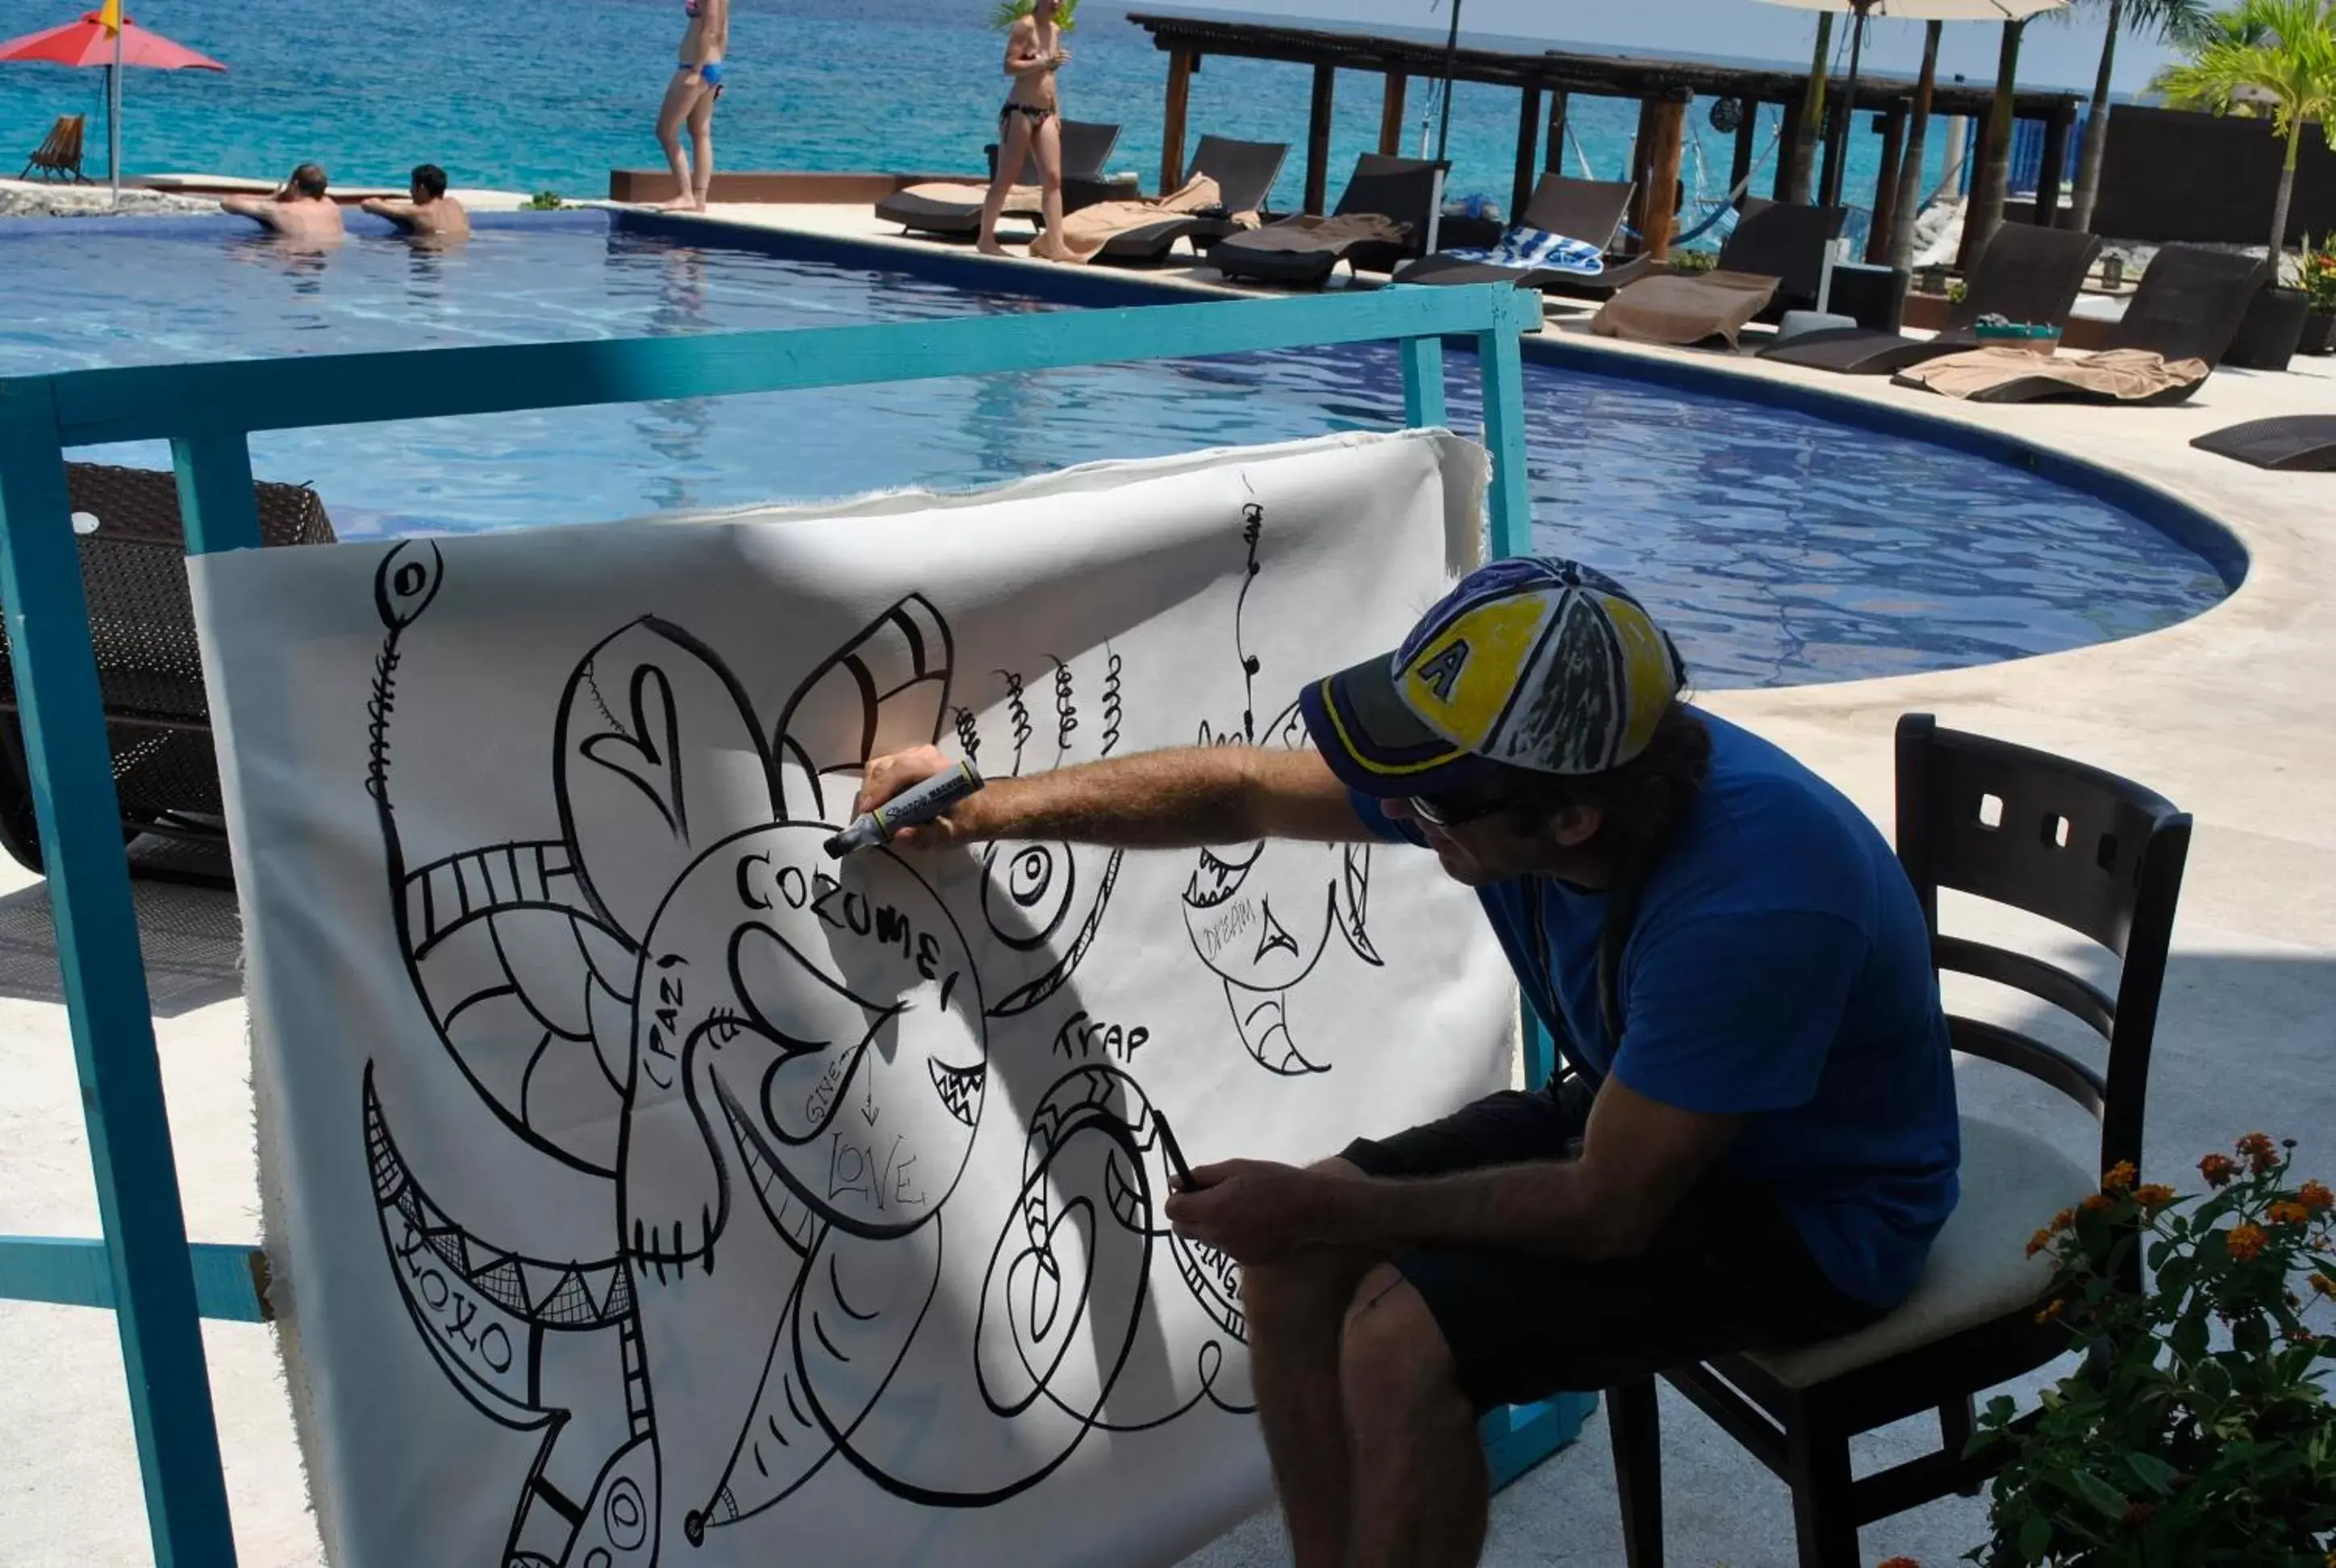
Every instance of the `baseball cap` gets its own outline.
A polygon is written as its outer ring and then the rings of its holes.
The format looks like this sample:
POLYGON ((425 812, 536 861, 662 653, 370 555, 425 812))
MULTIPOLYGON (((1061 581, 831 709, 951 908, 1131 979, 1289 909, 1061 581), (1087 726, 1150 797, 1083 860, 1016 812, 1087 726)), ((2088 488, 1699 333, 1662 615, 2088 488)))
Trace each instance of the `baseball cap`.
POLYGON ((1493 763, 1557 774, 1590 774, 1619 766, 1640 754, 1686 679, 1674 645, 1636 598, 1611 579, 1575 561, 1546 557, 1514 557, 1493 562, 1468 575, 1421 618, 1400 648, 1318 680, 1300 693, 1301 708, 1313 742, 1342 781, 1361 793, 1379 797, 1440 793, 1484 775, 1493 763))

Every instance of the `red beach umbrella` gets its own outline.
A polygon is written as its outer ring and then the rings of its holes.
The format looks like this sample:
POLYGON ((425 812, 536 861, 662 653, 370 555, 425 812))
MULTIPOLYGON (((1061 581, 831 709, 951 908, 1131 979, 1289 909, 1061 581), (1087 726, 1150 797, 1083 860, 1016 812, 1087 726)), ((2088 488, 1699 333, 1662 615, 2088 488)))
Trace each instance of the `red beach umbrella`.
POLYGON ((78 68, 102 66, 108 70, 110 164, 116 199, 119 194, 121 70, 125 67, 225 71, 223 64, 137 24, 121 13, 121 0, 109 0, 102 9, 85 13, 76 21, 0 43, 0 62, 46 63, 78 68))

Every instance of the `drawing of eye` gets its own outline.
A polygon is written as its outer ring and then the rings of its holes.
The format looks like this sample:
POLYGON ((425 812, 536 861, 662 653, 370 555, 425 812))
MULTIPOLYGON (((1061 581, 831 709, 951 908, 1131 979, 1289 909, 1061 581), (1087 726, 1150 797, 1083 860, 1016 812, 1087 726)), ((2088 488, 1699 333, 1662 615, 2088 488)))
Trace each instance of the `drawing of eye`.
POLYGON ((992 845, 986 854, 982 897, 984 915, 992 931, 1007 945, 1022 951, 1044 946, 1068 917, 1076 883, 1076 862, 1067 844, 1028 843, 1015 845, 992 845))

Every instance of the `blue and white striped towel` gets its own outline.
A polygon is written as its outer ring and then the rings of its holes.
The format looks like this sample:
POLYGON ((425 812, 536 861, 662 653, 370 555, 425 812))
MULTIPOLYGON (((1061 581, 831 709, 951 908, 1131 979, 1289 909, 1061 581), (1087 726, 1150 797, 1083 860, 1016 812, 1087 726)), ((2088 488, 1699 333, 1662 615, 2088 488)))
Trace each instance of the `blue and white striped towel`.
POLYGON ((1454 259, 1523 270, 1554 270, 1591 276, 1603 271, 1601 248, 1586 242, 1520 224, 1509 226, 1495 247, 1449 249, 1443 254, 1454 259))

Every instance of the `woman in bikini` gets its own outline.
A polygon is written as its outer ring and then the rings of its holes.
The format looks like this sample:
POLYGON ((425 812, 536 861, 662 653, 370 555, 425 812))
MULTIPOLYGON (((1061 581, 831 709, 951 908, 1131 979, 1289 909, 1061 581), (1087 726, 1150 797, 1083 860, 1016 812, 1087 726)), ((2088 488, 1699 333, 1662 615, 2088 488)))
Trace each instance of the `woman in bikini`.
POLYGON ((710 128, 715 104, 722 91, 730 0, 685 0, 687 24, 675 73, 667 88, 657 122, 657 135, 679 186, 676 197, 663 205, 673 209, 706 210, 713 171, 713 155, 710 128), (692 137, 695 170, 682 146, 680 133, 686 123, 692 137))
POLYGON ((1003 71, 1014 81, 999 115, 998 151, 996 168, 981 216, 978 245, 983 255, 1004 256, 994 232, 1007 199, 1027 158, 1034 153, 1043 186, 1044 232, 1029 246, 1030 254, 1050 259, 1067 259, 1061 242, 1063 211, 1060 108, 1055 73, 1071 59, 1062 45, 1056 22, 1058 0, 1035 0, 1033 11, 1014 22, 1007 44, 1003 71))

